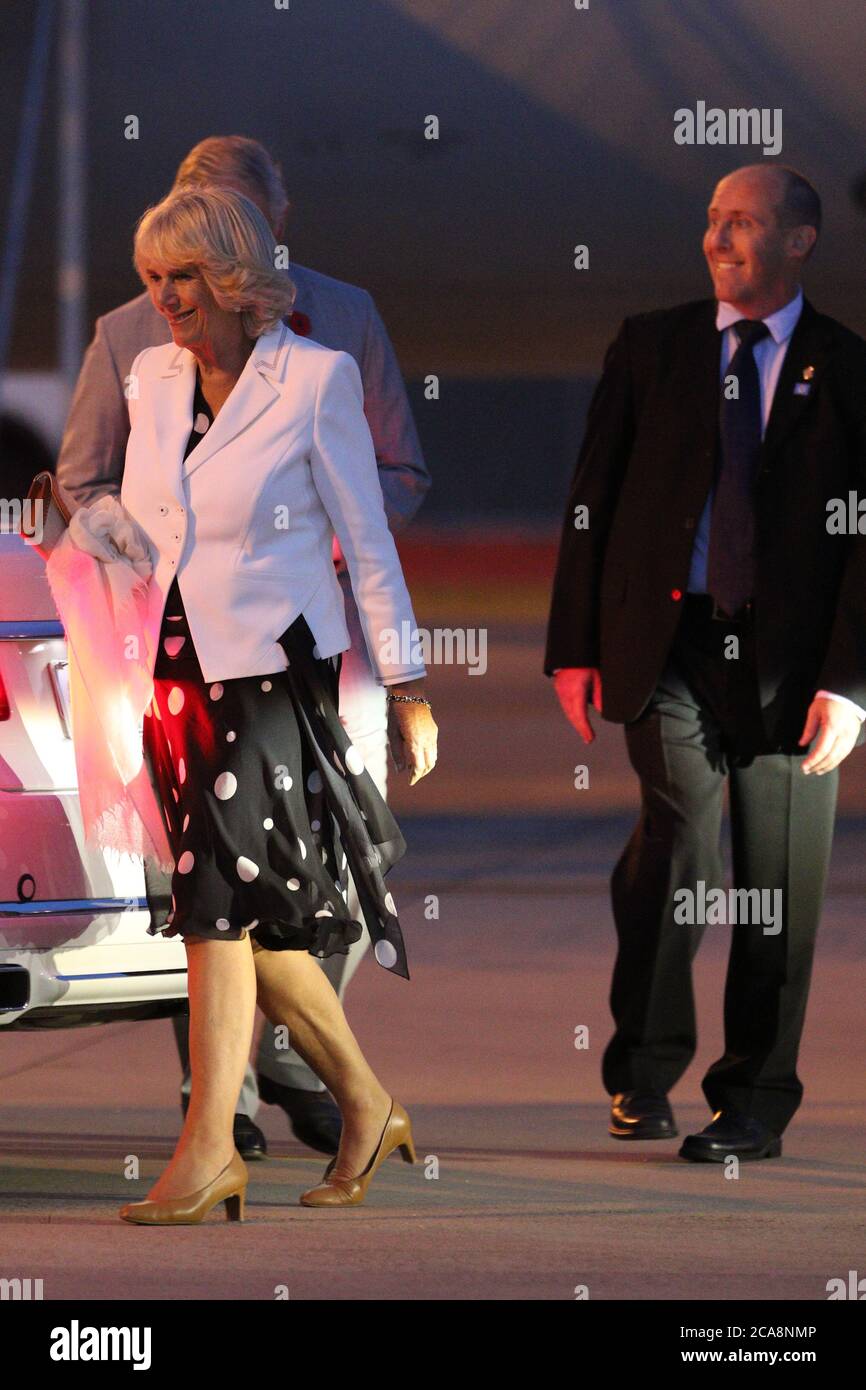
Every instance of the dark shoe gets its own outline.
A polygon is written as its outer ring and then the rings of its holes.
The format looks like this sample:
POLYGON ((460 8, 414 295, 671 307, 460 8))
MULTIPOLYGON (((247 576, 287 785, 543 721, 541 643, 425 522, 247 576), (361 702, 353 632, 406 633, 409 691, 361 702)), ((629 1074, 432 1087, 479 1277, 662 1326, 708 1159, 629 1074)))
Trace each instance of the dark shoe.
POLYGON ((719 1110, 715 1114, 712 1121, 698 1134, 688 1136, 679 1150, 680 1157, 695 1162, 724 1162, 730 1155, 742 1160, 754 1160, 782 1156, 782 1139, 760 1121, 754 1118, 745 1116, 733 1110, 719 1110))
MULTIPOLYGON (((233 1130, 236 1149, 246 1162, 267 1157, 267 1140, 261 1129, 245 1114, 239 1112, 234 1115, 233 1130)), ((189 1099, 183 1092, 181 1098, 182 1111, 185 1118, 188 1109, 189 1099)))
POLYGON ((678 1134, 671 1108, 666 1095, 658 1090, 621 1092, 613 1096, 609 1131, 612 1137, 629 1140, 651 1140, 673 1138, 678 1134))
POLYGON ((342 1127, 342 1118, 338 1107, 327 1091, 312 1091, 286 1086, 259 1073, 257 1079, 260 1098, 266 1103, 279 1105, 286 1113, 293 1133, 300 1142, 319 1152, 334 1155, 338 1152, 342 1127))
POLYGON ((264 1134, 251 1118, 240 1112, 234 1116, 233 1129, 236 1148, 245 1161, 265 1158, 267 1154, 267 1142, 264 1134))

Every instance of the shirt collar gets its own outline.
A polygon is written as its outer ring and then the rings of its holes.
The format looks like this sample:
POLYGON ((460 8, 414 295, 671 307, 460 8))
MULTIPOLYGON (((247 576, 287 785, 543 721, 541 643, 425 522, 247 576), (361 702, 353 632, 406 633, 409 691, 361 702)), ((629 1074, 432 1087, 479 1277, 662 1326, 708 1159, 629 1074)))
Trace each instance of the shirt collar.
MULTIPOLYGON (((789 339, 793 332, 801 313, 804 300, 802 288, 799 288, 794 298, 781 308, 763 320, 776 344, 780 345, 789 339)), ((716 326, 719 331, 724 331, 743 318, 742 313, 731 304, 724 301, 719 301, 716 316, 716 326)))

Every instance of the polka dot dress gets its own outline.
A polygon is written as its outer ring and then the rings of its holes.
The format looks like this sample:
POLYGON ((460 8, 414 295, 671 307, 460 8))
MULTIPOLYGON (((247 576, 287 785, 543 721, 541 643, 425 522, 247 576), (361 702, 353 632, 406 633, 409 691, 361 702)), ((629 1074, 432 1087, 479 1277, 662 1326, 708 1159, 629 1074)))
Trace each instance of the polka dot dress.
MULTIPOLYGON (((362 935, 362 924, 350 918, 346 904, 347 870, 351 870, 377 962, 394 973, 409 978, 405 949, 393 898, 383 877, 405 851, 405 840, 355 747, 349 741, 338 714, 339 658, 320 659, 306 620, 300 615, 278 639, 290 663, 284 672, 206 683, 198 663, 177 577, 167 596, 154 675, 154 697, 144 719, 144 752, 163 807, 175 865, 171 883, 171 911, 155 915, 149 933, 239 940, 249 931, 263 948, 305 950, 320 957, 345 952, 362 935)), ((213 419, 197 383, 188 455, 213 419)))

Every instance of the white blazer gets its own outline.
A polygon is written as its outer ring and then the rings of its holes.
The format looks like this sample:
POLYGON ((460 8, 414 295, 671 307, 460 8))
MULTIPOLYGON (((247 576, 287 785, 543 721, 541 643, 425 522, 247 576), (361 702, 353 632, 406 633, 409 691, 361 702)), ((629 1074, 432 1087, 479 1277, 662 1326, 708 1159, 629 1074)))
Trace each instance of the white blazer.
POLYGON ((190 430, 197 361, 189 350, 170 344, 147 348, 134 359, 127 389, 131 422, 120 501, 142 528, 150 545, 155 570, 149 583, 145 627, 148 667, 152 675, 167 593, 176 574, 204 680, 211 682, 284 670, 288 660, 276 639, 302 613, 324 658, 350 647, 342 593, 332 560, 332 538, 335 531, 347 563, 374 671, 383 685, 427 674, 424 667, 388 633, 415 635, 415 619, 393 538, 386 520, 373 443, 363 411, 363 394, 358 366, 348 353, 329 350, 281 325, 259 337, 234 388, 210 428, 183 462, 190 430))

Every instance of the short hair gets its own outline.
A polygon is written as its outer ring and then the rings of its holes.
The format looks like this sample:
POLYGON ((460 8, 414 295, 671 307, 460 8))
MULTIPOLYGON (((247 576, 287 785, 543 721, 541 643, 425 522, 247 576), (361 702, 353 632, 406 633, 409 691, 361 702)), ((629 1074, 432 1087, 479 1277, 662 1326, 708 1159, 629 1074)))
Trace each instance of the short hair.
POLYGON ((776 168, 782 177, 782 193, 777 209, 778 224, 785 228, 806 225, 814 227, 816 234, 820 233, 822 214, 822 205, 820 197, 812 183, 796 170, 789 166, 777 165, 772 167, 776 168))
POLYGON ((209 185, 224 186, 235 181, 258 192, 267 210, 267 217, 273 229, 279 226, 289 206, 289 202, 280 165, 261 143, 251 138, 237 135, 207 137, 194 146, 183 159, 177 171, 172 192, 182 187, 209 185))
POLYGON ((270 330, 290 311, 296 293, 292 280, 274 265, 275 245, 273 235, 260 209, 244 196, 224 188, 184 188, 172 193, 144 213, 136 228, 133 260, 140 277, 145 281, 143 266, 148 257, 176 268, 195 264, 220 308, 240 311, 244 332, 253 339, 270 330))

